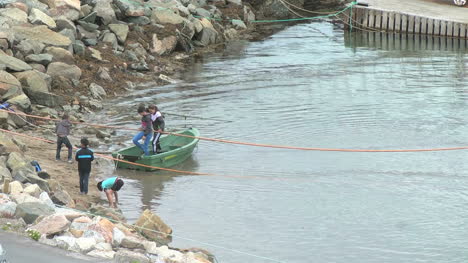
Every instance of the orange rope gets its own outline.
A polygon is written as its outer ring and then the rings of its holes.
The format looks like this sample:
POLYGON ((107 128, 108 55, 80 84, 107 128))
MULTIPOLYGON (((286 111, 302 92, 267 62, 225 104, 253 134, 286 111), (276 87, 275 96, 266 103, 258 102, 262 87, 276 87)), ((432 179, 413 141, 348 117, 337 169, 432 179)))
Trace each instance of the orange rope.
MULTIPOLYGON (((238 175, 222 175, 207 173, 202 173, 186 171, 160 167, 146 165, 128 161, 115 158, 106 155, 100 154, 95 153, 94 155, 107 159, 120 162, 131 164, 137 166, 154 169, 157 169, 172 172, 187 174, 193 175, 208 176, 218 176, 232 178, 249 178, 266 179, 260 176, 238 175)), ((18 136, 23 137, 29 138, 44 142, 52 144, 56 142, 38 137, 24 134, 7 130, 0 128, 0 131, 18 136)), ((267 177, 270 179, 280 179, 285 180, 290 178, 267 177)), ((76 149, 78 147, 73 147, 76 149)))
MULTIPOLYGON (((186 135, 182 134, 167 132, 162 132, 163 134, 167 134, 177 136, 209 141, 241 145, 261 147, 269 148, 288 149, 294 150, 315 151, 338 152, 424 152, 447 151, 464 150, 468 149, 468 146, 454 147, 435 148, 421 149, 353 149, 331 148, 303 147, 292 146, 276 145, 253 143, 222 139, 203 137, 186 135)), ((71 123, 93 127, 126 130, 138 131, 138 129, 122 127, 103 125, 86 123, 82 122, 73 122, 71 123)), ((15 114, 34 118, 47 120, 52 121, 59 121, 59 119, 44 117, 17 112, 14 112, 2 109, 0 111, 4 111, 10 114, 15 114)))

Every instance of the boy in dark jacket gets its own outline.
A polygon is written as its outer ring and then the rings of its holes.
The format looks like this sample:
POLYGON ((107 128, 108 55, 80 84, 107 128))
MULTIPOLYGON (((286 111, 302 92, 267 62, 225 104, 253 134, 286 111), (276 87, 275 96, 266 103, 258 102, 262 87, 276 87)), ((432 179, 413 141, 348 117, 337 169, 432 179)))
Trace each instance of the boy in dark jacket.
POLYGON ((138 147, 144 152, 145 156, 149 156, 149 151, 148 147, 152 137, 153 131, 151 116, 144 106, 140 106, 138 109, 138 114, 142 117, 141 122, 141 126, 139 129, 140 132, 134 136, 133 140, 132 140, 134 144, 138 147), (144 138, 144 143, 143 145, 139 143, 140 138, 141 139, 144 138))
POLYGON ((57 123, 56 124, 56 128, 57 140, 56 161, 60 160, 60 153, 62 146, 62 144, 65 144, 68 149, 68 162, 71 163, 72 161, 72 146, 67 136, 70 135, 70 131, 72 126, 71 121, 70 123, 68 114, 63 114, 62 119, 63 120, 57 123))
POLYGON ((92 150, 88 148, 89 142, 86 138, 82 138, 81 141, 81 148, 77 150, 75 157, 75 159, 78 163, 78 167, 80 187, 80 194, 87 194, 88 192, 88 183, 91 170, 91 163, 94 159, 93 151, 92 150))

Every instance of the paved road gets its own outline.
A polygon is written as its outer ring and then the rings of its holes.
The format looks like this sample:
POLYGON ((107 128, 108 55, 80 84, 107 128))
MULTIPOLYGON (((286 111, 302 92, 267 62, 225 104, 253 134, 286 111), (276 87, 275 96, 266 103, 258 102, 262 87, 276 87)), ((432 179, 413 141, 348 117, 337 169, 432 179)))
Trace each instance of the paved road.
POLYGON ((70 252, 60 249, 44 245, 30 239, 31 238, 24 237, 9 233, 0 232, 0 243, 6 252, 6 258, 8 263, 53 263, 57 262, 70 263, 103 262, 80 254, 70 252))
POLYGON ((369 3, 369 6, 385 10, 402 12, 404 13, 429 17, 436 19, 455 21, 463 23, 468 23, 468 12, 467 8, 458 7, 453 4, 453 0, 404 0, 406 1, 398 0, 363 0, 361 1, 369 3))

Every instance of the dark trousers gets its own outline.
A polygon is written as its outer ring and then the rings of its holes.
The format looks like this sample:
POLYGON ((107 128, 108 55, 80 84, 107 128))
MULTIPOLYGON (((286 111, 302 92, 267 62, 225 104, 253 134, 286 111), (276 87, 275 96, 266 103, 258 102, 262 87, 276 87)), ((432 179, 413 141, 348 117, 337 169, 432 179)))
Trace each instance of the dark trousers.
POLYGON ((80 192, 83 193, 88 193, 88 185, 90 173, 90 171, 80 171, 79 169, 79 174, 80 192))
POLYGON ((158 153, 161 149, 160 143, 159 140, 161 135, 162 134, 158 132, 154 132, 152 143, 152 147, 153 151, 154 154, 158 153))
POLYGON ((57 137, 57 145, 56 158, 57 160, 60 159, 60 154, 62 146, 62 144, 65 144, 68 149, 68 160, 72 160, 72 148, 73 148, 68 138, 66 136, 64 137, 57 137))

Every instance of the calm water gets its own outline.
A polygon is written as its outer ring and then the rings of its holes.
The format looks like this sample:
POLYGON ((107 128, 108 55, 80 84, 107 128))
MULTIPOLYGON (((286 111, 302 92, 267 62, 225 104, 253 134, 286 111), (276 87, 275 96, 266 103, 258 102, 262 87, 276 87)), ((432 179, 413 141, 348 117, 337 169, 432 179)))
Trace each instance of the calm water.
MULTIPOLYGON (((241 175, 245 178, 189 176, 161 172, 157 174, 128 171, 114 172, 128 179, 122 194, 122 207, 130 220, 135 220, 143 209, 150 208, 161 216, 174 230, 174 235, 214 244, 289 263, 327 262, 468 262, 468 155, 467 151, 423 153, 359 153, 313 152, 250 147, 202 141, 191 159, 176 169, 227 175, 241 175)), ((137 103, 157 103, 164 111, 215 119, 183 118, 168 114, 166 120, 167 126, 176 130, 191 126, 199 128, 203 136, 262 143, 314 147, 376 149, 449 147, 467 145, 468 122, 468 54, 458 49, 460 43, 419 39, 399 40, 399 36, 384 36, 348 35, 331 24, 323 22, 290 27, 261 42, 233 44, 228 51, 206 57, 187 71, 180 83, 161 87, 147 87, 110 103, 107 109, 109 116, 99 115, 97 121, 136 127, 139 118, 134 114, 137 103)), ((221 263, 260 262, 271 262, 176 237, 172 245, 179 247, 203 247, 213 252, 221 263)), ((113 139, 129 144, 131 134, 121 130, 113 139)))

